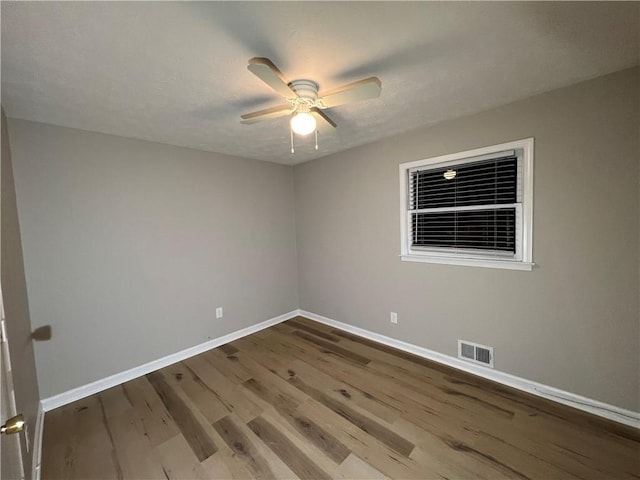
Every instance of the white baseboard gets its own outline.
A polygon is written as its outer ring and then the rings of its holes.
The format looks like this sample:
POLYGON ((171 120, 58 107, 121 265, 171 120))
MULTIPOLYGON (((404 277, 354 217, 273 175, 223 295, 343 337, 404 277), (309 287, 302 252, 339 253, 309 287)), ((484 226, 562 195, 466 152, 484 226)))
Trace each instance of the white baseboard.
POLYGON ((41 468, 41 458, 44 422, 44 411, 42 402, 39 402, 33 439, 32 464, 32 472, 31 476, 32 480, 40 480, 41 468))
POLYGON ((316 321, 395 348, 499 383, 547 399, 633 427, 640 428, 640 413, 625 409, 513 375, 462 361, 462 360, 329 318, 302 310, 295 310, 167 356, 128 370, 42 400, 37 422, 34 443, 34 468, 39 467, 42 432, 43 413, 147 374, 154 371, 251 334, 300 315, 316 321))
POLYGON ((470 373, 531 394, 550 400, 636 428, 640 428, 640 413, 625 409, 546 385, 542 384, 506 373, 469 363, 459 359, 373 332, 300 309, 298 314, 313 320, 354 334, 391 347, 470 373))
POLYGON ((203 343, 125 371, 110 376, 45 399, 41 401, 44 412, 51 410, 113 387, 196 355, 259 331, 292 318, 300 314, 298 309, 290 312, 203 343))

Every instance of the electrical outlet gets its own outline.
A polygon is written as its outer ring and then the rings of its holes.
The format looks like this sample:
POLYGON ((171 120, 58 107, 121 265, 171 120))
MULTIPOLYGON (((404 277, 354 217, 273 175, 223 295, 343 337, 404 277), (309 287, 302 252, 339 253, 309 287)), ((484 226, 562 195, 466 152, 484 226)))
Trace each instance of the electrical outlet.
POLYGON ((223 318, 223 308, 221 307, 217 307, 216 310, 216 319, 220 319, 223 318))
POLYGON ((397 324, 398 322, 398 314, 395 312, 390 312, 390 322, 394 324, 397 324))

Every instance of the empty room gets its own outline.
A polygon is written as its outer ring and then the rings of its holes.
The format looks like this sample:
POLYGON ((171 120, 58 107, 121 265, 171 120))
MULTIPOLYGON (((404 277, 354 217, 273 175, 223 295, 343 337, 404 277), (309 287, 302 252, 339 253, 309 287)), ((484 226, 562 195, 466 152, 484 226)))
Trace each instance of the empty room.
POLYGON ((27 479, 638 479, 640 468, 640 2, 1 2, 1 134, 2 480, 27 479))

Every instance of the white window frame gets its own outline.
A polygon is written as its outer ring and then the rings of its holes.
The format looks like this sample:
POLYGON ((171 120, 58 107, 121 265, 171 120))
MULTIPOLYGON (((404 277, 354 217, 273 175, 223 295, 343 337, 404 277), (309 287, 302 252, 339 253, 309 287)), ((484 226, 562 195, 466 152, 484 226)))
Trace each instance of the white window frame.
POLYGON ((399 164, 400 180, 400 204, 401 260, 406 261, 483 267, 531 271, 534 265, 532 258, 533 214, 533 177, 534 155, 534 138, 520 140, 436 157, 399 164), (520 221, 519 228, 520 235, 516 235, 516 255, 511 258, 500 258, 500 254, 465 251, 458 249, 431 251, 427 249, 411 248, 411 241, 409 237, 411 217, 409 210, 409 176, 411 171, 426 166, 437 168, 463 164, 479 160, 483 157, 490 157, 506 150, 522 151, 522 155, 518 157, 519 164, 518 171, 521 189, 518 195, 518 204, 516 214, 520 221))

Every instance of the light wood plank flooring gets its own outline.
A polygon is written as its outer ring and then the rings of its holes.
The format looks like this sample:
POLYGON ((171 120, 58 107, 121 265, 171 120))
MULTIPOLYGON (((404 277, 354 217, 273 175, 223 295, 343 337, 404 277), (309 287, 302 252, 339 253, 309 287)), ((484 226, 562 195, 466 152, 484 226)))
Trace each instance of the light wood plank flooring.
POLYGON ((611 479, 640 478, 640 440, 639 431, 469 375, 320 324, 299 317, 45 414, 42 479, 129 479, 290 478, 313 479, 347 478, 378 479, 476 478, 611 479))

